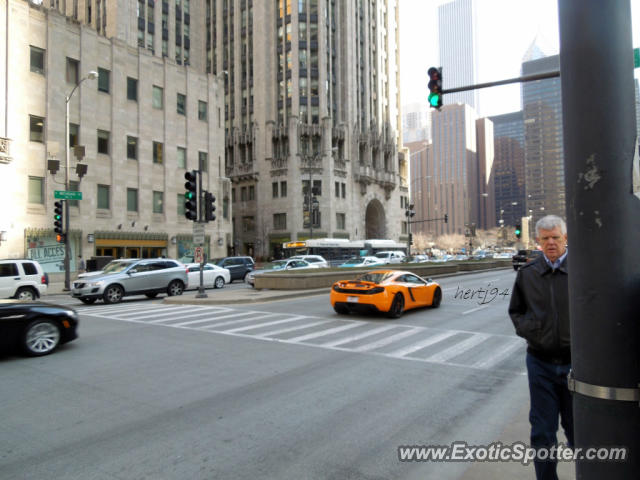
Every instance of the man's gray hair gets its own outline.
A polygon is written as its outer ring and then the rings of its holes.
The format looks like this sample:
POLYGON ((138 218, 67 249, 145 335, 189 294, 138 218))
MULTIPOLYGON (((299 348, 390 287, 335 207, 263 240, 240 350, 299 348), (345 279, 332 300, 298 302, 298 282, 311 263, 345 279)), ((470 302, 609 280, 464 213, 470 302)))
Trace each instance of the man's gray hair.
POLYGON ((552 230, 557 227, 560 227, 562 233, 564 236, 567 232, 566 222, 561 217, 554 215, 547 215, 538 220, 535 226, 536 237, 540 237, 540 230, 552 230))

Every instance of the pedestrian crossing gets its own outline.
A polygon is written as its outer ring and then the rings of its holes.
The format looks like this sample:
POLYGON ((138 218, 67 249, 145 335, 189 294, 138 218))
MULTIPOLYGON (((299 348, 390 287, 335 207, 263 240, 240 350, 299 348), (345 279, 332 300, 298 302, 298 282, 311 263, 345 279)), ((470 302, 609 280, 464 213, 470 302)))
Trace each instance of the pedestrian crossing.
POLYGON ((167 305, 156 303, 136 304, 129 305, 81 306, 75 309, 83 315, 137 323, 243 337, 350 352, 377 355, 395 359, 455 366, 483 370, 504 370, 524 374, 524 341, 515 336, 406 325, 392 321, 365 321, 332 315, 328 318, 290 313, 276 313, 265 311, 236 309, 225 306, 167 305))

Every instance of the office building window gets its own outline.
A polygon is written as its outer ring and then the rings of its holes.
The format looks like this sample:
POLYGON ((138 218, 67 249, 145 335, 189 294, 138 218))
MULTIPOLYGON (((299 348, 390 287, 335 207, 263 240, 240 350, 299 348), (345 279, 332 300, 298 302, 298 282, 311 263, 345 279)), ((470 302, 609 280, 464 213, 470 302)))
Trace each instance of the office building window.
POLYGON ((75 85, 79 82, 79 61, 68 57, 66 59, 66 82, 75 85))
POLYGON ((286 225, 286 213, 276 213, 278 214, 273 214, 273 221, 274 229, 277 230, 284 230, 287 228, 286 225))
POLYGON ((109 155, 109 146, 110 132, 102 130, 97 130, 97 149, 98 153, 105 154, 109 155))
POLYGON ((284 198, 285 197, 287 197, 287 182, 285 181, 281 181, 280 184, 280 196, 284 198))
POLYGON ((246 202, 247 200, 247 187, 241 187, 241 200, 242 202, 246 202))
POLYGON ((160 214, 164 212, 163 205, 163 192, 153 191, 153 213, 158 213, 160 214))
POLYGON ((28 202, 34 204, 44 204, 44 178, 40 177, 28 176, 28 202))
POLYGON ((312 194, 316 196, 321 196, 322 194, 322 181, 320 180, 313 180, 313 185, 312 194))
POLYGON ((158 164, 162 164, 163 162, 163 143, 159 142, 153 142, 153 163, 158 164))
POLYGON ((185 203, 186 199, 184 194, 177 194, 177 213, 179 217, 181 217, 185 215, 185 203))
POLYGON ((128 77, 127 78, 127 98, 128 100, 137 101, 138 99, 138 91, 137 93, 138 85, 138 80, 134 78, 128 77))
POLYGON ((223 202, 223 217, 224 219, 228 219, 229 217, 229 199, 228 197, 224 197, 223 202))
POLYGON ((44 118, 39 116, 29 115, 30 123, 30 141, 39 142, 44 142, 44 118))
POLYGON ((34 46, 30 46, 30 71, 44 75, 45 71, 45 50, 34 46))
POLYGON ((248 200, 251 201, 255 200, 255 188, 252 184, 251 186, 249 186, 248 200))
POLYGON ((335 182, 335 194, 336 198, 339 198, 340 196, 340 182, 335 182))
POLYGON ((208 103, 200 100, 198 102, 198 119, 202 121, 207 121, 208 119, 208 103))
POLYGON ((199 167, 200 171, 205 172, 209 171, 208 170, 208 156, 207 152, 198 151, 198 155, 199 163, 199 167))
POLYGON ((186 148, 182 147, 177 147, 177 167, 180 168, 186 168, 186 148))
POLYGON ((336 225, 338 230, 345 230, 346 226, 346 214, 342 213, 336 213, 336 225))
POLYGON ((278 182, 273 182, 272 185, 272 198, 278 198, 278 182))
POLYGON ((79 144, 79 125, 77 124, 70 123, 69 126, 69 147, 73 147, 79 144))
POLYGON ((178 93, 177 96, 177 113, 181 115, 186 115, 186 96, 183 94, 178 93))
POLYGON ((251 216, 244 216, 246 217, 242 217, 242 231, 245 233, 250 233, 255 231, 255 217, 251 216))
POLYGON ((160 109, 164 108, 163 107, 163 88, 154 85, 152 88, 152 102, 153 108, 160 109))
POLYGON ((137 137, 129 136, 127 136, 127 158, 130 159, 137 160, 138 158, 138 141, 137 137))
POLYGON ((127 188, 127 212, 138 212, 138 189, 131 188, 127 188))
POLYGON ((342 183, 341 186, 341 194, 342 198, 346 198, 346 183, 342 183))
POLYGON ((110 186, 106 185, 97 185, 97 209, 110 209, 110 186))
POLYGON ((109 93, 110 91, 110 71, 99 67, 98 70, 98 90, 102 92, 109 93))
POLYGON ((234 188, 232 188, 232 203, 235 203, 236 201, 236 189, 234 188))

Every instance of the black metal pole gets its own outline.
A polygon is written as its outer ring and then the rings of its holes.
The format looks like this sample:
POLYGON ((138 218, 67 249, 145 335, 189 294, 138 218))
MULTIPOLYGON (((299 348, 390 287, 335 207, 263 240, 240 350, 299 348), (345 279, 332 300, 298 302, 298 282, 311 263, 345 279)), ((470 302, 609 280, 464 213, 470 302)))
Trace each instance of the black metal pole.
POLYGON ((640 236, 640 199, 633 194, 633 156, 637 144, 635 123, 631 13, 630 0, 559 0, 560 51, 566 188, 570 274, 569 280, 573 377, 572 381, 576 446, 581 448, 619 446, 628 448, 627 461, 617 462, 577 460, 576 479, 638 479, 640 468, 640 406, 637 398, 640 379, 638 302, 640 298, 640 250, 636 247, 640 236))
MULTIPOLYGON (((202 184, 202 172, 199 168, 196 172, 198 179, 198 187, 197 196, 198 200, 197 205, 198 206, 197 223, 203 224, 206 223, 205 214, 203 189, 202 184)), ((206 298, 208 297, 205 291, 203 283, 204 255, 203 256, 200 262, 199 277, 199 281, 198 292, 195 297, 198 298, 206 298)), ((205 247, 202 243, 199 247, 205 247)))

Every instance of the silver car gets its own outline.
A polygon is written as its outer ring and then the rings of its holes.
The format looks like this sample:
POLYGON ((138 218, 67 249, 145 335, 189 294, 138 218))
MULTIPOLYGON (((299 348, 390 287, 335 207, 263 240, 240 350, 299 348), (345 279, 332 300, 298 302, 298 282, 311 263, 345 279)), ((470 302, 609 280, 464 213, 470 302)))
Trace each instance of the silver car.
POLYGON ((98 299, 102 299, 106 303, 119 303, 124 296, 140 294, 144 294, 149 298, 153 298, 159 293, 165 293, 170 296, 181 295, 188 283, 187 267, 176 260, 160 258, 157 259, 127 259, 115 260, 106 265, 102 272, 96 275, 86 276, 73 282, 71 293, 73 297, 78 298, 85 304, 92 304, 98 299))

